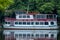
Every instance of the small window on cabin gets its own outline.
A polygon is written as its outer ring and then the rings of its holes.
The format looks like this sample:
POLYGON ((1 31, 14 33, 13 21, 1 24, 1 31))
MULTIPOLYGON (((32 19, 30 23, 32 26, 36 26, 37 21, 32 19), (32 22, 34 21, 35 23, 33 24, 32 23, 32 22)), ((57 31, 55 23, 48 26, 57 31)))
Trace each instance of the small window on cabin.
POLYGON ((40 15, 41 18, 45 18, 45 15, 40 15))
POLYGON ((10 22, 7 23, 10 24, 10 22))
POLYGON ((5 22, 6 24, 10 24, 10 22, 5 22))
POLYGON ((52 19, 53 17, 53 15, 47 15, 48 20, 49 19, 52 19))
POLYGON ((55 16, 54 14, 54 19, 57 18, 56 14, 55 16))
POLYGON ((23 24, 21 23, 23 22, 19 22, 19 25, 23 24))
POLYGON ((37 18, 45 18, 45 15, 37 15, 37 18))
POLYGON ((54 34, 51 34, 51 38, 54 38, 54 34))
POLYGON ((48 22, 45 22, 45 25, 48 25, 48 22))
POLYGON ((15 24, 18 24, 18 22, 15 22, 15 24))
POLYGON ((40 22, 40 25, 43 25, 44 23, 45 22, 40 22))
POLYGON ((27 22, 27 25, 30 25, 30 22, 27 22))
POLYGON ((30 38, 30 34, 26 34, 28 35, 26 36, 30 38))
POLYGON ((7 22, 4 23, 7 24, 7 22))
POLYGON ((33 23, 35 22, 31 22, 31 25, 35 24, 33 23))
POLYGON ((35 34, 37 35, 35 36, 39 38, 39 34, 35 34))
POLYGON ((23 18, 26 18, 26 15, 23 15, 23 18))
POLYGON ((40 34, 40 38, 41 36, 43 39, 44 35, 45 34, 40 34))
POLYGON ((20 18, 22 18, 21 14, 19 17, 20 18))
POLYGON ((28 16, 27 14, 27 18, 30 18, 29 14, 28 16))
POLYGON ((19 37, 22 37, 22 34, 19 34, 19 37))
POLYGON ((26 36, 26 34, 23 34, 23 38, 27 37, 26 36))
POLYGON ((48 34, 45 34, 45 37, 48 37, 48 34))
POLYGON ((37 15, 37 18, 40 18, 40 15, 37 15))
POLYGON ((18 34, 15 34, 15 37, 18 38, 18 34))
POLYGON ((37 25, 39 25, 39 22, 34 23, 37 25))
POLYGON ((51 25, 54 25, 54 22, 51 22, 51 25))
POLYGON ((26 22, 23 22, 23 25, 26 25, 26 22))
POLYGON ((31 38, 34 37, 34 34, 31 34, 31 38))

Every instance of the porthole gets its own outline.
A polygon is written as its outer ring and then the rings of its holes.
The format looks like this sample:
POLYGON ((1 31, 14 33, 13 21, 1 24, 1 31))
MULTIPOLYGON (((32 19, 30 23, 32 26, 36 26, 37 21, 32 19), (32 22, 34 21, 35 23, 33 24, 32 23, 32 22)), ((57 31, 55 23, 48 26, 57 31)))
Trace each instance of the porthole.
POLYGON ((51 22, 51 25, 54 25, 54 22, 51 22))
POLYGON ((48 25, 48 22, 45 22, 45 25, 48 25))
POLYGON ((15 24, 18 24, 18 22, 15 22, 15 24))

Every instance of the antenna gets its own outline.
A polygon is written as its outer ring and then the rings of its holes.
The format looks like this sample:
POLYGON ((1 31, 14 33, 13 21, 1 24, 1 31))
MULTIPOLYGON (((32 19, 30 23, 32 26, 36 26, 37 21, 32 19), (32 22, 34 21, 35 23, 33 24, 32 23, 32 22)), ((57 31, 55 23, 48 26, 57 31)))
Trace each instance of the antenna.
POLYGON ((29 3, 27 9, 27 15, 29 11, 29 3))

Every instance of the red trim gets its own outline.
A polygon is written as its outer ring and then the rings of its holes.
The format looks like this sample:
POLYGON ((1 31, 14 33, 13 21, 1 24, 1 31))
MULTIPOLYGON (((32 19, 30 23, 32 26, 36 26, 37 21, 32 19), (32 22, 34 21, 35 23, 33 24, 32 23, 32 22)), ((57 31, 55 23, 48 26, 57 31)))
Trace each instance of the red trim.
POLYGON ((11 18, 5 17, 5 21, 13 21, 17 19, 15 18, 11 18))
POLYGON ((56 19, 22 19, 10 18, 5 18, 5 21, 56 21, 56 19))

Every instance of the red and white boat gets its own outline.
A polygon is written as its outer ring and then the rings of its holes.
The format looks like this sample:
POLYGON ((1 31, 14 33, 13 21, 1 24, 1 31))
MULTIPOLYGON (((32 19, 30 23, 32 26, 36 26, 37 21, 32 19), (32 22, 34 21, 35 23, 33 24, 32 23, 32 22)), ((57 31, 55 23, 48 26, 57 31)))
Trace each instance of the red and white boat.
POLYGON ((5 17, 5 23, 3 24, 4 28, 4 32, 3 32, 5 36, 5 40, 57 40, 57 37, 58 32, 57 28, 58 30, 57 21, 57 15, 55 14, 42 14, 36 13, 38 14, 32 13, 28 13, 28 14, 25 12, 18 11, 20 12, 15 12, 16 16, 16 18, 11 18, 5 17))

